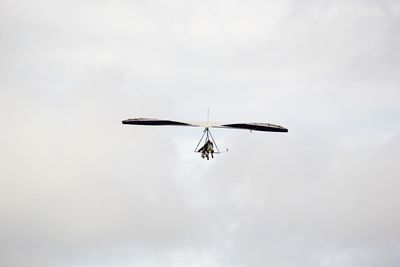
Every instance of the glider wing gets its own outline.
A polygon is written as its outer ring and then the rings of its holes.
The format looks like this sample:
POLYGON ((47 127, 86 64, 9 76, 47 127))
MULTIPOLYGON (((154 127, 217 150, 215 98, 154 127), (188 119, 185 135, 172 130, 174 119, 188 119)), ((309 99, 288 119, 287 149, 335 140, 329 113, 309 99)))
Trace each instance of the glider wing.
POLYGON ((139 125, 154 126, 189 126, 198 127, 199 125, 183 122, 168 120, 159 119, 147 118, 135 118, 133 119, 127 119, 122 121, 123 124, 139 125))
POLYGON ((219 128, 224 128, 241 129, 259 131, 278 132, 288 132, 288 129, 285 128, 281 126, 267 123, 234 123, 230 124, 226 124, 214 126, 212 127, 219 128))

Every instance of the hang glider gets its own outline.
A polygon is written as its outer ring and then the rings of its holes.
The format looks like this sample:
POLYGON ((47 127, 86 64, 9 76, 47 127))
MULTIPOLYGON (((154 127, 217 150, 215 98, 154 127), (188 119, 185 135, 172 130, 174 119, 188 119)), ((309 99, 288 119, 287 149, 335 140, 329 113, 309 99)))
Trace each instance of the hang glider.
POLYGON ((175 121, 171 120, 148 118, 135 118, 131 119, 127 119, 122 121, 123 124, 135 125, 144 126, 181 126, 200 127, 204 127, 203 134, 198 144, 195 149, 195 152, 201 153, 202 157, 209 159, 209 156, 214 157, 214 154, 219 154, 221 153, 211 133, 210 128, 240 129, 253 131, 276 132, 288 132, 288 129, 278 125, 267 123, 237 123, 223 124, 211 123, 207 122, 206 124, 202 123, 198 123, 175 121), (201 142, 204 141, 203 145, 200 147, 201 142))
POLYGON ((159 119, 147 118, 137 118, 133 119, 128 119, 121 122, 124 124, 138 125, 151 126, 186 126, 199 127, 218 128, 222 128, 241 129, 255 131, 281 132, 288 132, 288 129, 281 126, 267 123, 243 123, 221 124, 213 124, 206 126, 200 123, 193 123, 176 121, 159 119))

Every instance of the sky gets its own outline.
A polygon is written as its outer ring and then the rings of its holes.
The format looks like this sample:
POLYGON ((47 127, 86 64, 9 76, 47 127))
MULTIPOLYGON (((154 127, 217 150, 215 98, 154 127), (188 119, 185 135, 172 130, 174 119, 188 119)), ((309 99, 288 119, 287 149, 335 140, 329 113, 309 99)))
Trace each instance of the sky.
POLYGON ((396 0, 278 1, 239 0, 99 1, 0 0, 0 267, 112 267, 116 266, 165 267, 310 267, 373 267, 377 266, 394 267, 400 266, 400 169, 398 153, 400 149, 400 2, 396 0), (290 129, 288 133, 271 133, 216 129, 212 133, 221 150, 230 149, 209 162, 193 151, 202 133, 202 128, 168 127, 138 127, 120 124, 126 118, 147 117, 185 121, 206 120, 209 107, 211 120, 222 122, 264 122, 278 124, 290 129))

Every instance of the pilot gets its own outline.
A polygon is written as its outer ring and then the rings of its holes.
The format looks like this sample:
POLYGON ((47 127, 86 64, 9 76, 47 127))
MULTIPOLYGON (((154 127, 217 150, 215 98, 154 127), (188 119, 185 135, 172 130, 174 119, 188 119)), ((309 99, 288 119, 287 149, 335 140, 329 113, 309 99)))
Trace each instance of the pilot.
POLYGON ((204 159, 207 155, 207 159, 208 157, 206 147, 206 145, 204 145, 196 152, 201 152, 201 157, 204 159))
POLYGON ((212 159, 213 157, 214 151, 213 147, 213 143, 209 140, 197 151, 200 152, 201 152, 201 157, 204 159, 206 157, 208 161, 209 159, 209 155, 211 152, 212 159))

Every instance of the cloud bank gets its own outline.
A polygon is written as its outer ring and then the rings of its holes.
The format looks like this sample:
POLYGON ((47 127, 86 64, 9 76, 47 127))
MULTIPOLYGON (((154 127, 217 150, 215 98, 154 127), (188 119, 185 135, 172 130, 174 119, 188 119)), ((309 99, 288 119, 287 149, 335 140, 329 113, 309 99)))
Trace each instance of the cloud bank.
POLYGON ((120 1, 4 1, 0 2, 0 162, 0 266, 31 266, 194 266, 398 266, 400 251, 398 227, 400 223, 398 187, 400 170, 397 161, 400 142, 399 42, 400 6, 397 1, 280 1, 120 1), (211 119, 219 121, 251 121, 278 123, 290 129, 288 134, 249 133, 245 131, 214 130, 213 134, 219 146, 231 150, 208 163, 192 152, 202 129, 166 128, 146 128, 122 126, 121 120, 131 117, 154 117, 181 120, 204 120, 207 108, 211 108, 211 119))

